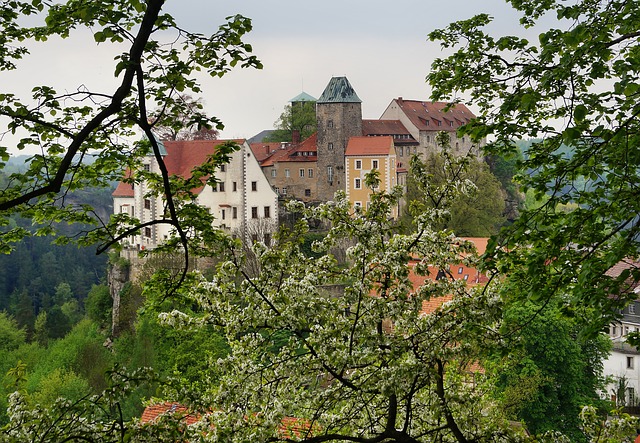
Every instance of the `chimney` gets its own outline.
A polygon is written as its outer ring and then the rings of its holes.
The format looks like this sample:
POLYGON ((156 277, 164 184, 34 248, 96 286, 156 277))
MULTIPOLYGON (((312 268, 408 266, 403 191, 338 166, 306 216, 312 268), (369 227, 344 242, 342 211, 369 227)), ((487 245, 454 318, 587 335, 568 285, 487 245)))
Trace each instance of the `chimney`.
POLYGON ((293 130, 292 133, 292 143, 295 144, 296 144, 300 143, 300 131, 298 130, 293 130))

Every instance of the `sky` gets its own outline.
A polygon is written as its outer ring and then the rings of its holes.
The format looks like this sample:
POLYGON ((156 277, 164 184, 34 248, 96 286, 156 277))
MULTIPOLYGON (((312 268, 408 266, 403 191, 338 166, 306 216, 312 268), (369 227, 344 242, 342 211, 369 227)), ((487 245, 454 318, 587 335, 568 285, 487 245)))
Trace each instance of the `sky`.
MULTIPOLYGON (((253 31, 245 38, 253 47, 253 52, 265 66, 262 70, 236 68, 222 78, 202 78, 202 98, 208 113, 221 119, 225 126, 221 138, 249 138, 265 129, 271 129, 289 100, 303 91, 318 98, 332 76, 346 76, 362 101, 363 118, 379 118, 393 98, 428 100, 430 93, 425 78, 434 59, 443 55, 438 44, 427 41, 428 33, 453 21, 468 18, 478 13, 488 13, 495 18, 490 30, 498 34, 523 34, 523 30, 518 24, 518 16, 504 0, 461 0, 453 1, 412 0, 380 1, 328 0, 318 1, 296 0, 168 0, 166 7, 183 29, 209 34, 215 32, 226 16, 242 14, 252 19, 253 31)), ((80 85, 107 92, 113 92, 114 48, 96 44, 87 32, 66 40, 54 40, 31 47, 31 56, 22 62, 16 72, 0 73, 1 88, 27 93, 33 85, 49 82, 60 91, 75 91, 80 85)))

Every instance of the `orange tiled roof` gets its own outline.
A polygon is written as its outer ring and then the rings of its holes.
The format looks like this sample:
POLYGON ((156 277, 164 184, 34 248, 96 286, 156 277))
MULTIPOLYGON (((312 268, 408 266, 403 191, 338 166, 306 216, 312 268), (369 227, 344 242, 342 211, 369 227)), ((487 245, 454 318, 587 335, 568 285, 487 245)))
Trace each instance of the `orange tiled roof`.
POLYGON ((393 138, 389 136, 371 137, 364 137, 352 137, 349 139, 345 154, 345 156, 388 155, 393 149, 393 138))
POLYGON ((280 149, 282 144, 279 142, 258 142, 254 143, 250 143, 250 147, 255 157, 259 163, 265 160, 275 152, 280 149))
POLYGON ((444 110, 449 104, 445 102, 435 102, 411 100, 406 100, 399 98, 395 100, 400 108, 417 128, 422 131, 455 131, 459 127, 469 122, 475 116, 464 104, 455 104, 446 113, 444 110))

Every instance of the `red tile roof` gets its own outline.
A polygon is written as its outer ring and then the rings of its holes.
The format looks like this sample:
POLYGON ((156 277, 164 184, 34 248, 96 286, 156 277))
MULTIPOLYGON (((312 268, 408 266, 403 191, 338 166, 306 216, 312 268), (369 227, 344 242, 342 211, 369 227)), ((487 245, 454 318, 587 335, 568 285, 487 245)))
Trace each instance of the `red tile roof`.
MULTIPOLYGON (((165 402, 147 406, 143 412, 140 421, 143 423, 150 423, 156 421, 159 417, 171 415, 175 414, 177 418, 185 421, 188 426, 196 423, 202 419, 202 414, 198 413, 189 412, 188 408, 178 403, 165 402)), ((298 438, 306 434, 311 429, 311 425, 308 420, 292 417, 283 417, 281 423, 282 423, 279 430, 282 437, 287 438, 297 437, 298 438)))
POLYGON ((362 129, 363 135, 372 136, 403 134, 410 135, 410 133, 402 123, 401 121, 397 120, 362 120, 362 129))
POLYGON ((399 107, 416 127, 421 131, 455 131, 459 127, 469 122, 475 116, 464 104, 455 104, 446 112, 443 110, 450 104, 445 102, 436 102, 409 100, 399 98, 395 100, 399 107))
POLYGON ((345 154, 345 156, 351 156, 382 155, 388 155, 393 149, 393 138, 389 136, 371 137, 366 137, 352 137, 349 139, 345 154))
POLYGON ((282 144, 279 142, 257 142, 252 144, 251 142, 250 147, 254 155, 258 162, 261 162, 270 156, 275 152, 281 148, 282 144))
MULTIPOLYGON (((126 197, 133 198, 135 194, 134 193, 134 188, 132 184, 121 181, 118 184, 116 188, 111 195, 114 197, 126 197)), ((130 178, 132 174, 130 169, 127 169, 124 174, 125 178, 130 178)))
POLYGON ((259 160, 261 167, 273 166, 275 163, 286 162, 317 162, 317 132, 298 144, 290 144, 284 147, 281 144, 267 156, 263 156, 261 161, 258 156, 258 152, 262 157, 262 151, 266 148, 259 146, 265 144, 256 143, 251 145, 251 149, 259 160))
POLYGON ((185 141, 163 141, 167 154, 164 160, 169 174, 187 178, 191 176, 191 172, 193 168, 204 163, 210 155, 214 154, 217 146, 230 142, 243 143, 245 140, 189 140, 185 141))

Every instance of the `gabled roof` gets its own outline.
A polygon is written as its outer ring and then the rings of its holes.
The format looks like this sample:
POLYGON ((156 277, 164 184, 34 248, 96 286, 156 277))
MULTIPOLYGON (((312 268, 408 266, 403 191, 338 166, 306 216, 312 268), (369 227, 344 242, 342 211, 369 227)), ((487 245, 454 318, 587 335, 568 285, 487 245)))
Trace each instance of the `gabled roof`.
POLYGON ((332 77, 329 83, 320 97, 317 101, 317 103, 361 103, 361 101, 355 92, 355 91, 349 82, 346 77, 332 77))
POLYGON ((289 101, 290 103, 305 102, 315 102, 318 100, 305 92, 302 92, 293 98, 289 101))
MULTIPOLYGON (((112 194, 113 197, 126 198, 134 198, 135 194, 133 185, 130 183, 125 183, 124 181, 120 181, 115 189, 112 194)), ((127 179, 131 178, 132 174, 131 170, 127 168, 124 175, 124 178, 127 179)))
POLYGON ((389 153, 393 151, 393 138, 390 136, 370 137, 361 137, 350 137, 345 153, 345 156, 355 156, 378 155, 389 155, 389 153))
POLYGON ((265 167, 272 166, 276 163, 285 162, 317 162, 317 132, 298 144, 290 144, 283 147, 280 143, 272 144, 252 144, 251 148, 259 162, 261 167, 265 167), (266 150, 270 150, 269 155, 264 155, 266 150))
POLYGON ((455 104, 446 112, 443 110, 450 104, 445 102, 435 102, 411 100, 405 100, 401 98, 394 99, 398 106, 414 125, 421 131, 455 131, 459 127, 469 122, 475 115, 463 104, 455 104))

